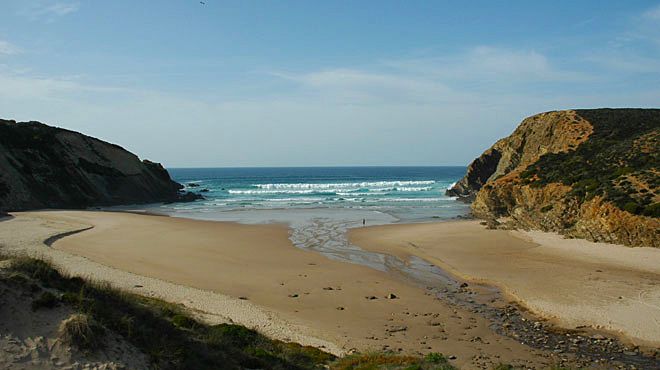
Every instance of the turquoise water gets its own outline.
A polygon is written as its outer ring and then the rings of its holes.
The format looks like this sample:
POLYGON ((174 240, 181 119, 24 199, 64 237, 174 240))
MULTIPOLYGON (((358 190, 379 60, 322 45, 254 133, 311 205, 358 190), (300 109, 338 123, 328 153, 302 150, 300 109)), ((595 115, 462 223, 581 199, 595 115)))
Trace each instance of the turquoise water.
POLYGON ((347 231, 352 228, 401 222, 420 222, 448 220, 468 213, 469 206, 445 195, 445 190, 464 175, 466 167, 337 167, 333 168, 232 168, 168 169, 173 179, 185 185, 185 190, 202 194, 206 199, 188 203, 156 204, 144 206, 115 207, 123 210, 144 211, 185 218, 216 221, 228 221, 249 224, 279 223, 289 225, 289 238, 294 246, 319 253, 331 259, 368 266, 383 271, 397 271, 415 281, 422 281, 426 284, 444 284, 445 275, 435 270, 427 263, 406 262, 388 255, 364 250, 348 241, 347 231))
POLYGON ((230 168, 168 169, 174 180, 186 185, 186 190, 202 194, 207 199, 192 203, 161 206, 164 212, 184 217, 209 218, 215 217, 194 217, 230 211, 249 210, 300 210, 320 209, 363 210, 382 212, 399 220, 409 221, 453 218, 467 213, 467 207, 453 198, 444 195, 445 190, 466 173, 464 167, 324 167, 320 168, 230 168))

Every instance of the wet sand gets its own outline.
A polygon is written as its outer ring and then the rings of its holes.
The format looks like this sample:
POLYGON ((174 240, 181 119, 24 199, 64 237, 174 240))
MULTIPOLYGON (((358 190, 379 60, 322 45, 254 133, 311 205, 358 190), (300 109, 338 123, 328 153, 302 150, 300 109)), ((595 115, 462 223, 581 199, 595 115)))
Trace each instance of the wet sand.
POLYGON ((546 318, 564 328, 575 328, 586 326, 610 331, 635 344, 660 348, 660 250, 651 248, 634 248, 579 240, 563 239, 560 235, 538 232, 525 232, 498 230, 486 230, 477 220, 439 223, 378 226, 351 230, 349 237, 352 243, 365 249, 395 255, 405 260, 415 256, 437 265, 464 279, 495 285, 536 314, 546 318))
POLYGON ((109 281, 122 288, 180 303, 198 312, 201 317, 221 317, 256 328, 272 336, 324 347, 336 353, 347 352, 354 348, 362 351, 387 349, 410 354, 436 352, 457 357, 452 361, 463 368, 489 368, 501 362, 536 368, 549 366, 572 356, 536 350, 491 330, 489 321, 474 313, 445 303, 423 289, 405 283, 385 273, 362 266, 330 260, 318 253, 301 250, 292 246, 285 225, 245 225, 109 212, 58 211, 17 213, 13 219, 0 223, 0 236, 3 250, 44 251, 43 255, 72 273, 109 281), (41 242, 54 234, 90 227, 94 228, 55 241, 51 249, 41 242), (385 299, 389 293, 396 294, 396 299, 385 299))

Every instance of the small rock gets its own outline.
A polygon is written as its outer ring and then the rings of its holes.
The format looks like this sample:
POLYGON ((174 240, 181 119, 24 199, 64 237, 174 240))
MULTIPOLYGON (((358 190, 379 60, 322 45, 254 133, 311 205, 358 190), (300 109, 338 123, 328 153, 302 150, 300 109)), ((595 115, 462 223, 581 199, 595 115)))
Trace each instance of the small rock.
POLYGON ((455 355, 451 355, 447 358, 451 360, 455 360, 457 357, 455 355))
POLYGON ((398 298, 395 294, 391 293, 387 295, 386 298, 389 299, 396 299, 398 298))
POLYGON ((636 356, 637 354, 636 352, 630 351, 624 351, 623 354, 629 356, 636 356))
POLYGON ((292 298, 296 298, 300 296, 297 294, 291 294, 289 295, 288 296, 288 297, 292 298))
POLYGON ((240 300, 248 300, 248 298, 244 296, 241 296, 237 298, 240 300))
POLYGON ((365 299, 372 300, 374 300, 378 298, 375 296, 365 296, 365 299))
POLYGON ((346 309, 345 308, 340 306, 335 309, 342 311, 346 309))
POLYGON ((142 288, 143 286, 144 285, 135 284, 134 287, 137 288, 142 288))
POLYGON ((591 336, 591 339, 598 340, 604 340, 605 338, 604 336, 599 334, 594 334, 596 335, 591 336))
POLYGON ((323 290, 330 291, 335 290, 331 287, 324 287, 323 290))
POLYGON ((393 326, 393 327, 386 329, 386 331, 391 333, 405 331, 407 330, 407 327, 405 326, 393 326))

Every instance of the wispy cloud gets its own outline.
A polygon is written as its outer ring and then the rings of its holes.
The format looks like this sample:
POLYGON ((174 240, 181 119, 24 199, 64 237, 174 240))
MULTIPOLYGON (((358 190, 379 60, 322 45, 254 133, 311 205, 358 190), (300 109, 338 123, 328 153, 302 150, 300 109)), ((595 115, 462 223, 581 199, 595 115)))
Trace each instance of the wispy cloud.
POLYGON ((655 73, 660 74, 660 60, 656 58, 652 58, 638 55, 634 55, 623 53, 616 51, 611 51, 608 53, 593 54, 585 57, 585 60, 609 70, 618 73, 624 73, 628 74, 633 73, 655 73))
POLYGON ((295 73, 287 72, 277 72, 273 75, 295 83, 305 91, 314 93, 324 98, 351 104, 379 104, 385 102, 392 104, 435 104, 442 103, 463 104, 478 103, 506 85, 508 93, 521 94, 528 90, 530 86, 536 83, 578 83, 588 81, 593 78, 585 73, 560 68, 551 62, 550 58, 534 50, 519 50, 500 48, 489 46, 477 46, 458 53, 420 58, 398 59, 386 60, 360 69, 347 67, 295 73))
POLYGON ((554 81, 574 81, 587 78, 584 74, 568 70, 563 70, 552 63, 547 56, 539 52, 532 50, 500 48, 491 46, 477 46, 456 54, 422 58, 391 60, 384 63, 388 65, 415 73, 420 73, 424 75, 432 75, 447 81, 477 81, 482 83, 497 82, 505 82, 509 84, 519 82, 524 83, 554 81))
POLYGON ((643 13, 643 17, 652 20, 660 21, 660 4, 650 9, 649 9, 643 13))
POLYGON ((18 71, 12 71, 5 67, 0 67, 0 97, 16 99, 20 98, 40 100, 52 100, 65 99, 73 95, 78 96, 81 94, 98 93, 126 93, 131 90, 119 87, 99 86, 92 84, 86 83, 75 77, 48 77, 38 76, 18 71))
POLYGON ((59 1, 41 0, 39 1, 35 1, 27 2, 23 7, 18 10, 18 15, 25 17, 33 21, 42 20, 42 21, 51 22, 63 16, 76 12, 80 9, 80 2, 76 1, 59 1))
POLYGON ((342 68, 337 68, 297 74, 293 73, 272 73, 276 76, 298 83, 303 87, 318 92, 325 97, 332 97, 344 103, 361 104, 388 101, 408 102, 412 101, 421 102, 432 100, 450 93, 450 89, 437 81, 402 74, 368 71, 358 69, 342 68))
POLYGON ((12 55, 20 53, 21 50, 10 42, 4 40, 0 40, 0 56, 5 55, 12 55))

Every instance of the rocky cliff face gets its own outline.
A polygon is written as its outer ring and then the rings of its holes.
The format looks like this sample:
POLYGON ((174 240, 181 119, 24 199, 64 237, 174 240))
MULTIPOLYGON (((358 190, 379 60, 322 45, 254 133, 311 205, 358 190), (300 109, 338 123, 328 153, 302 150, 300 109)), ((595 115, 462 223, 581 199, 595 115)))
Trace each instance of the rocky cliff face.
POLYGON ((633 246, 660 247, 660 182, 658 174, 660 131, 660 109, 600 109, 548 112, 525 119, 512 135, 499 141, 471 163, 465 176, 447 194, 473 201, 472 209, 475 216, 488 219, 504 218, 507 226, 528 228, 559 232, 569 236, 633 246))
POLYGON ((141 162, 138 157, 118 146, 75 132, 45 125, 38 122, 20 122, 0 120, 0 210, 11 211, 44 208, 81 208, 93 206, 175 201, 194 198, 180 192, 181 185, 171 180, 166 170, 159 164, 145 160, 141 162))

